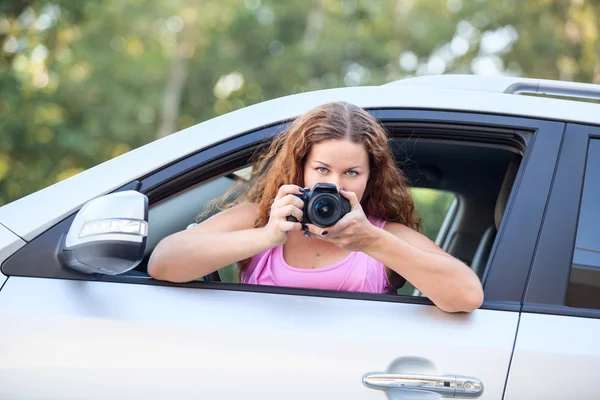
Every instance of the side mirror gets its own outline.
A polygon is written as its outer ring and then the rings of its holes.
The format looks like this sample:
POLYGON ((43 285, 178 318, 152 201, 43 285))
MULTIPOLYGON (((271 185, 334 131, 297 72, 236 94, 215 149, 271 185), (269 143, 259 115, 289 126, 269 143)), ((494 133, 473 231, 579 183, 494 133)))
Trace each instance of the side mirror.
POLYGON ((63 266, 88 274, 97 273, 111 275, 118 275, 133 269, 142 261, 146 245, 148 229, 148 198, 143 194, 136 191, 129 190, 105 195, 87 202, 77 214, 67 234, 62 240, 57 257, 63 266))

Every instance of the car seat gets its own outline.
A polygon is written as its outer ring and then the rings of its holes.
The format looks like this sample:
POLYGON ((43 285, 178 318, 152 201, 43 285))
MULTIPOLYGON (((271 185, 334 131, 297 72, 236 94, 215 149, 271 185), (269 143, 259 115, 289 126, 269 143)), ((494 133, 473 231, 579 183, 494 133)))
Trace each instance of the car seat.
POLYGON ((505 211, 506 205, 508 201, 520 163, 521 157, 516 154, 510 162, 499 191, 495 205, 494 218, 494 224, 490 226, 484 231, 473 257, 471 264, 471 268, 481 279, 485 270, 491 250, 495 240, 496 234, 498 230, 505 211))

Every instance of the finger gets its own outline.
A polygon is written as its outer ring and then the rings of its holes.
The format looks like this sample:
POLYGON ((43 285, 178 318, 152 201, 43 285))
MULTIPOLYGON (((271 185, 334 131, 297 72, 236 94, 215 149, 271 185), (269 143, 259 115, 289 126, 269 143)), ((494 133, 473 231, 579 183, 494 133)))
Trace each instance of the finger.
POLYGON ((294 205, 290 204, 279 208, 272 212, 272 216, 278 218, 282 218, 284 219, 289 216, 293 216, 299 221, 301 221, 303 216, 303 211, 298 208, 294 205))
POLYGON ((296 231, 301 231, 302 229, 302 224, 298 222, 283 221, 279 223, 278 228, 279 230, 283 232, 296 231))
POLYGON ((301 194, 300 187, 296 185, 282 185, 279 189, 279 190, 276 196, 275 201, 279 200, 285 196, 289 194, 301 194))
POLYGON ((322 229, 313 225, 309 224, 304 226, 306 227, 304 228, 308 227, 307 232, 308 232, 314 237, 318 237, 318 239, 329 242, 334 243, 338 240, 340 239, 338 238, 330 237, 330 234, 324 235, 318 232, 322 229))
POLYGON ((324 229, 312 224, 306 224, 305 227, 306 229, 307 227, 307 231, 314 235, 322 236, 321 235, 321 233, 324 229))
POLYGON ((312 224, 307 224, 308 230, 311 234, 319 236, 323 238, 338 238, 337 234, 340 233, 343 228, 337 227, 338 224, 330 227, 326 227, 322 228, 312 224))
POLYGON ((341 189, 339 193, 347 199, 349 200, 350 204, 351 210, 356 210, 354 209, 360 208, 360 203, 355 193, 341 189))
POLYGON ((284 197, 277 201, 280 206, 282 206, 290 204, 295 206, 300 209, 303 209, 304 205, 304 201, 302 200, 298 197, 294 195, 289 194, 284 196, 284 197))
POLYGON ((307 224, 308 230, 313 234, 325 237, 326 236, 340 238, 339 234, 347 233, 346 231, 357 223, 358 219, 362 216, 357 212, 352 212, 347 214, 334 225, 329 227, 324 227, 322 228, 312 224, 307 224))
POLYGON ((334 225, 324 230, 330 235, 336 235, 342 233, 350 227, 356 223, 356 215, 349 213, 341 219, 334 225))

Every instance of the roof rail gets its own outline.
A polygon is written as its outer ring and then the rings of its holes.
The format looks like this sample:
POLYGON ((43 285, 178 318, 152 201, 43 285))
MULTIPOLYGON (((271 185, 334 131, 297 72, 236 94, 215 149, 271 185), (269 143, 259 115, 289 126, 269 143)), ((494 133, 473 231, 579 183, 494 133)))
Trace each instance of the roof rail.
POLYGON ((552 95, 576 98, 584 98, 600 100, 600 85, 584 83, 538 79, 515 77, 453 74, 446 74, 444 75, 429 75, 395 81, 384 85, 410 85, 436 87, 449 89, 483 91, 488 91, 500 93, 515 94, 523 93, 552 95))

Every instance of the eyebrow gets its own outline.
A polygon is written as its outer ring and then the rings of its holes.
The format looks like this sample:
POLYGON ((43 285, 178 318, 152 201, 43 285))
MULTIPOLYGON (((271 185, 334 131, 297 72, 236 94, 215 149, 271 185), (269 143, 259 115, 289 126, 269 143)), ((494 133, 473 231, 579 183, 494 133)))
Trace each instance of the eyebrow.
MULTIPOLYGON (((321 161, 315 160, 314 162, 321 164, 326 167, 329 168, 331 168, 331 166, 326 163, 321 161)), ((347 169, 349 170, 361 168, 364 168, 360 165, 356 165, 347 169)))

